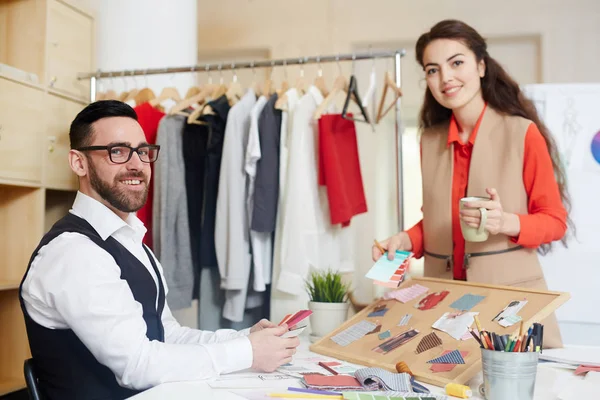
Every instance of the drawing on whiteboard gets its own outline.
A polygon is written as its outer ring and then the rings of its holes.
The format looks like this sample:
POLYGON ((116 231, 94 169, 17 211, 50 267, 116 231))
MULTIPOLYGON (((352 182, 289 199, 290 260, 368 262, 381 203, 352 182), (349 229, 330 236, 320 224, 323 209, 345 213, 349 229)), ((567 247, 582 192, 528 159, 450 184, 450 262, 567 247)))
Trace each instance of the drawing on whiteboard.
POLYGON ((591 149, 592 155, 595 160, 599 165, 600 163, 600 131, 598 131, 593 138, 591 144, 591 149))
POLYGON ((583 128, 577 121, 578 114, 575 106, 575 102, 573 98, 569 97, 566 99, 567 107, 564 114, 563 131, 563 139, 562 154, 565 165, 568 169, 570 163, 573 149, 576 142, 576 138, 583 128))

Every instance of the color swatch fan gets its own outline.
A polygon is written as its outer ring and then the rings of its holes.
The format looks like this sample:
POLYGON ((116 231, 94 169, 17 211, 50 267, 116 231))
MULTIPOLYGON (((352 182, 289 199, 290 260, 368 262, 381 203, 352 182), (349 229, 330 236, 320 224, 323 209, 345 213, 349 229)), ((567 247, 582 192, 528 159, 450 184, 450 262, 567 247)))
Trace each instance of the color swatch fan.
POLYGON ((384 253, 368 272, 365 276, 374 281, 373 283, 384 287, 397 288, 404 280, 404 276, 408 268, 410 260, 413 256, 412 252, 396 250, 395 256, 393 260, 389 260, 387 251, 384 253))

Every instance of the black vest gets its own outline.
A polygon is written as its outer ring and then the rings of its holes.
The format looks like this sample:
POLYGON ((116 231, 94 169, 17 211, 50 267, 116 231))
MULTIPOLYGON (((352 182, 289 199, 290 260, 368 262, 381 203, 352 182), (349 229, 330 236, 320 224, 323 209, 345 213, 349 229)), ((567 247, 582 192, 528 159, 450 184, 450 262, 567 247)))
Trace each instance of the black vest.
POLYGON ((164 341, 164 331, 161 316, 165 301, 164 287, 153 256, 148 249, 144 247, 159 281, 158 311, 156 307, 157 291, 155 282, 144 265, 112 236, 104 241, 89 223, 83 219, 69 213, 55 224, 42 239, 32 256, 20 286, 19 295, 22 310, 24 315, 31 352, 40 386, 47 399, 124 399, 140 392, 121 387, 117 382, 113 372, 107 367, 99 363, 91 353, 71 329, 49 329, 37 323, 28 315, 22 296, 22 286, 34 259, 41 248, 63 233, 68 232, 76 232, 86 236, 112 256, 121 270, 121 278, 127 282, 136 301, 142 305, 144 320, 147 326, 146 336, 151 340, 164 341))

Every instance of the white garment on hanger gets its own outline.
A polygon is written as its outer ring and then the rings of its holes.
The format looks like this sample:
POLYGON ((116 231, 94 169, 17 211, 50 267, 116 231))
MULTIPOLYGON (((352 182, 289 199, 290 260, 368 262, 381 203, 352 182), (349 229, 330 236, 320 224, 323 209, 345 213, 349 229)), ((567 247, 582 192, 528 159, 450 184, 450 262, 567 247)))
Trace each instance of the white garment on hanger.
POLYGON ((218 265, 221 278, 221 288, 226 290, 223 317, 233 321, 241 321, 243 317, 247 295, 251 264, 249 230, 246 203, 247 196, 246 175, 244 169, 245 155, 250 125, 250 113, 257 100, 253 90, 249 89, 243 97, 229 111, 225 130, 217 199, 215 227, 215 247, 218 265))
POLYGON ((286 109, 282 111, 282 118, 280 136, 280 155, 279 178, 279 191, 275 235, 273 261, 272 267, 274 280, 276 280, 280 270, 281 260, 281 236, 283 219, 282 218, 282 207, 285 201, 286 195, 287 170, 288 164, 288 140, 292 126, 294 112, 299 100, 299 95, 296 88, 290 88, 285 94, 287 101, 287 105, 286 109))
POLYGON ((306 292, 305 281, 311 269, 318 270, 353 271, 350 230, 331 225, 326 188, 318 185, 318 126, 313 117, 314 113, 323 100, 321 92, 312 85, 307 92, 300 100, 295 110, 289 142, 289 161, 287 173, 286 193, 282 211, 281 271, 276 284, 277 290, 294 295, 300 295, 306 292))
MULTIPOLYGON (((246 202, 248 222, 249 226, 251 226, 254 204, 254 193, 257 164, 261 157, 261 152, 258 125, 258 119, 268 100, 265 96, 260 96, 251 111, 249 135, 245 158, 245 170, 247 174, 248 184, 248 190, 246 202)), ((265 271, 271 271, 272 241, 270 232, 257 232, 250 229, 250 237, 252 253, 253 269, 253 287, 256 292, 263 292, 266 290, 265 271)))

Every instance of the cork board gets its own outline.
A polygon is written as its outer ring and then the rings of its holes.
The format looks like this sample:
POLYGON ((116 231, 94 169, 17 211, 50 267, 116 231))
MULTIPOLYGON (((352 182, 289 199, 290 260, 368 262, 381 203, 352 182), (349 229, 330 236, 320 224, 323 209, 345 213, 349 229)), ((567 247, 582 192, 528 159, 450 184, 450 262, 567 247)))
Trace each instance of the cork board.
POLYGON ((483 300, 472 308, 470 312, 479 312, 478 317, 483 329, 501 334, 518 334, 520 323, 504 328, 492 319, 512 301, 525 299, 529 302, 517 314, 523 318, 525 328, 533 323, 542 321, 570 298, 568 293, 556 292, 429 278, 411 278, 402 283, 400 288, 405 288, 417 284, 427 287, 429 293, 447 290, 449 294, 434 309, 420 310, 414 307, 423 296, 418 297, 404 304, 394 299, 376 301, 348 320, 340 327, 310 346, 311 351, 356 364, 381 368, 394 372, 396 363, 403 360, 413 373, 417 380, 442 387, 451 382, 465 384, 481 370, 481 352, 478 342, 472 338, 468 340, 457 340, 445 332, 432 328, 433 323, 439 319, 445 312, 457 312, 449 305, 466 294, 485 296, 483 300), (381 332, 389 330, 392 337, 413 328, 418 330, 419 334, 409 341, 386 354, 376 353, 373 349, 389 339, 380 339, 377 333, 368 334, 346 346, 342 346, 331 340, 332 336, 363 320, 382 323, 381 332), (427 361, 440 356, 446 350, 468 351, 468 355, 464 359, 466 364, 459 364, 450 372, 432 372, 427 361), (422 338, 433 331, 442 341, 442 345, 417 354, 416 349, 422 338), (386 303, 388 310, 384 316, 367 317, 382 302, 386 303), (404 314, 413 314, 407 326, 397 326, 404 314))

